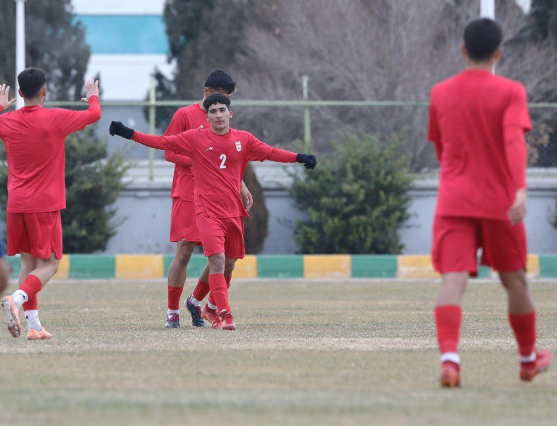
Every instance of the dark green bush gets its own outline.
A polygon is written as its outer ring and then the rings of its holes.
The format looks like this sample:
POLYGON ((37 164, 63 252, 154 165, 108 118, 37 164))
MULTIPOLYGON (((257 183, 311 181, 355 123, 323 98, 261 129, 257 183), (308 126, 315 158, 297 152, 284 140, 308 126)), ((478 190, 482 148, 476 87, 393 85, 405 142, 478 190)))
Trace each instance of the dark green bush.
POLYGON ((334 155, 326 158, 320 158, 317 168, 312 171, 305 171, 303 178, 296 177, 290 191, 298 208, 308 213, 308 220, 296 222, 295 238, 304 254, 399 254, 403 247, 397 232, 409 217, 408 209, 410 201, 408 191, 411 185, 411 178, 407 175, 408 159, 399 155, 401 143, 395 136, 386 143, 380 143, 378 137, 370 135, 358 136, 345 133, 335 145, 334 155))

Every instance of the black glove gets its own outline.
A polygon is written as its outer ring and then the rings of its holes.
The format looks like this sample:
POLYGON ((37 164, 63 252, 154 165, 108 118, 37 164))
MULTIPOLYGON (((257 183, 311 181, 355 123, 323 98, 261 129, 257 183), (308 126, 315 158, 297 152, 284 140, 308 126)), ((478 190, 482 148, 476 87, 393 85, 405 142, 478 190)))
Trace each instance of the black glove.
POLYGON ((315 155, 309 154, 298 153, 296 159, 298 163, 302 163, 304 164, 306 169, 314 169, 317 163, 317 159, 315 155))
POLYGON ((109 132, 111 136, 117 135, 127 139, 132 139, 132 138, 134 134, 134 130, 122 124, 122 122, 118 121, 112 121, 109 128, 109 132))

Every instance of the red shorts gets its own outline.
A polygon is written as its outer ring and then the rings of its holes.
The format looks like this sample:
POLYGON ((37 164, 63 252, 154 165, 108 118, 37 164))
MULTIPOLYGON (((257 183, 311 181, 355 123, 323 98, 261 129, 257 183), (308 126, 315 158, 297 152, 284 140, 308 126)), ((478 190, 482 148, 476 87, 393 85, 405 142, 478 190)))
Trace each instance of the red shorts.
POLYGON ((22 252, 31 254, 34 258, 47 259, 54 253, 57 259, 62 259, 63 245, 61 218, 60 211, 52 212, 28 213, 7 213, 7 225, 8 255, 11 256, 22 252))
POLYGON ((189 242, 195 242, 200 243, 200 239, 196 223, 195 210, 195 206, 193 201, 184 201, 179 198, 172 198, 172 211, 171 216, 170 239, 171 242, 176 242, 181 240, 185 240, 189 242))
POLYGON ((527 242, 524 224, 512 225, 507 221, 473 218, 436 216, 434 221, 432 259, 434 267, 437 271, 443 274, 451 272, 469 272, 471 276, 477 276, 477 252, 479 248, 483 249, 481 264, 503 272, 511 272, 526 268, 527 262, 527 242))
POLYGON ((230 258, 241 259, 245 257, 244 232, 244 225, 242 217, 225 218, 211 218, 200 214, 196 216, 198 228, 203 246, 204 255, 208 257, 220 253, 225 253, 225 256, 230 258))

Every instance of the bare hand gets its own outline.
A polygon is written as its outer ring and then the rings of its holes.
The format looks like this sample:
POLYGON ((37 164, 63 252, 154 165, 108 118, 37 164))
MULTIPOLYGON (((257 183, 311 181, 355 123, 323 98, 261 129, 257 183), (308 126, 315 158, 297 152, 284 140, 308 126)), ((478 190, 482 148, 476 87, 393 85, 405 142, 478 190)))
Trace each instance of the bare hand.
POLYGON ((246 211, 250 212, 250 210, 253 205, 253 199, 252 195, 243 181, 242 182, 241 195, 243 200, 244 200, 246 211))
POLYGON ((0 85, 0 107, 1 105, 3 109, 6 109, 17 101, 16 100, 15 98, 10 100, 8 100, 9 98, 9 94, 10 86, 5 86, 7 85, 4 84, 0 85))
POLYGON ((81 99, 82 102, 89 102, 90 97, 95 96, 99 97, 99 82, 98 80, 90 79, 85 84, 86 97, 81 99))
POLYGON ((507 213, 507 216, 512 225, 517 225, 523 220, 526 215, 527 211, 527 188, 521 188, 517 190, 514 202, 512 206, 507 213))

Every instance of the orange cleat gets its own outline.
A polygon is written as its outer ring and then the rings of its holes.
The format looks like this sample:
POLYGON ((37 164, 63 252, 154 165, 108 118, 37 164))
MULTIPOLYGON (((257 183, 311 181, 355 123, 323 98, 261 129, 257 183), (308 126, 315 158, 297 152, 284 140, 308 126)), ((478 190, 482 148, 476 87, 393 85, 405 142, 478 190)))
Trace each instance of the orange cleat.
POLYGON ((442 365, 442 369, 440 381, 441 387, 448 388, 452 388, 461 387, 460 380, 460 372, 458 368, 455 363, 449 362, 444 362, 442 365))
POLYGON ((27 337, 28 340, 48 340, 52 337, 50 333, 46 330, 44 326, 43 326, 41 330, 39 331, 33 329, 29 329, 27 337))
POLYGON ((553 360, 552 353, 546 350, 542 350, 537 352, 535 362, 521 363, 520 378, 523 381, 529 382, 533 380, 535 376, 548 370, 553 360))
POLYGON ((20 337, 22 330, 19 318, 19 310, 14 300, 13 296, 7 296, 2 299, 2 306, 7 318, 7 326, 8 330, 14 338, 20 337))
POLYGON ((220 314, 220 315, 222 322, 222 329, 225 330, 235 330, 235 323, 231 313, 223 310, 220 314))
POLYGON ((210 309, 207 305, 202 309, 201 313, 201 317, 211 323, 213 329, 220 329, 222 328, 222 324, 221 319, 218 314, 216 310, 210 309))

